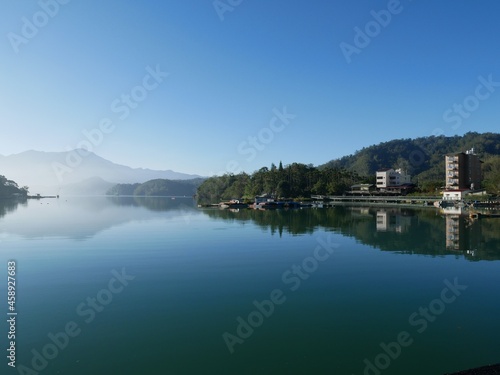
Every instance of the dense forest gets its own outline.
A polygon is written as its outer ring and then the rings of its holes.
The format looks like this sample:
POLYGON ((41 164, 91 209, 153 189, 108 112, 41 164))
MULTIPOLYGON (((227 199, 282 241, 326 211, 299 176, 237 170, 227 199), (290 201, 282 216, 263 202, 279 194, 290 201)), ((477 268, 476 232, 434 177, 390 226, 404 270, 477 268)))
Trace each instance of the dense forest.
POLYGON ((184 180, 177 180, 157 179, 151 180, 141 184, 140 183, 130 184, 117 184, 107 191, 106 195, 117 195, 140 196, 193 196, 196 192, 198 186, 202 183, 203 179, 199 178, 198 179, 184 180))
POLYGON ((203 203, 216 203, 220 200, 236 199, 253 200, 256 195, 268 194, 283 198, 299 198, 308 197, 312 194, 341 194, 352 185, 359 182, 367 182, 367 179, 360 176, 355 172, 349 171, 343 168, 331 168, 327 167, 320 169, 311 165, 296 163, 285 166, 280 162, 278 168, 273 163, 270 168, 264 167, 250 175, 245 173, 234 175, 227 174, 223 176, 212 177, 204 181, 198 189, 198 202, 203 203))
POLYGON ((212 177, 203 182, 198 190, 198 200, 202 203, 216 203, 221 200, 240 198, 251 200, 257 195, 268 194, 284 198, 308 197, 312 194, 329 195, 342 194, 354 184, 361 183, 375 183, 375 172, 383 168, 401 168, 412 176, 412 181, 417 187, 417 193, 434 193, 444 186, 445 175, 444 155, 457 152, 464 152, 473 148, 482 160, 483 186, 490 194, 500 194, 500 134, 492 133, 479 134, 470 132, 462 136, 445 137, 439 136, 394 140, 367 147, 351 155, 334 160, 318 167, 298 163, 282 166, 281 161, 278 168, 273 163, 270 168, 264 167, 250 175, 245 173, 212 177))
POLYGON ((402 168, 412 176, 413 182, 417 184, 422 191, 430 191, 443 186, 445 178, 445 170, 444 155, 457 152, 464 152, 473 148, 483 162, 482 168, 483 172, 483 188, 494 194, 500 194, 500 133, 483 133, 469 132, 462 136, 454 136, 450 137, 440 136, 423 137, 414 139, 405 139, 393 140, 364 148, 351 155, 333 160, 319 167, 339 167, 354 171, 361 175, 367 175, 374 176, 376 171, 382 168, 402 168))
POLYGON ((20 188, 16 182, 9 180, 4 176, 0 174, 0 198, 26 197, 28 193, 28 187, 26 186, 20 188))

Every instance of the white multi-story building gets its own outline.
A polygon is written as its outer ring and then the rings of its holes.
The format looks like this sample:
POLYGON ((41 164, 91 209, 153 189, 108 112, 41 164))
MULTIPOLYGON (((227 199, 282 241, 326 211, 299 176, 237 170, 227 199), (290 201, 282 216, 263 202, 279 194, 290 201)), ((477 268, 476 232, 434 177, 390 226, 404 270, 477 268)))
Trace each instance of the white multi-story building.
POLYGON ((397 170, 392 169, 387 169, 381 170, 376 172, 376 185, 378 189, 384 189, 389 187, 400 186, 406 184, 411 184, 411 176, 402 171, 402 169, 395 169, 397 170))

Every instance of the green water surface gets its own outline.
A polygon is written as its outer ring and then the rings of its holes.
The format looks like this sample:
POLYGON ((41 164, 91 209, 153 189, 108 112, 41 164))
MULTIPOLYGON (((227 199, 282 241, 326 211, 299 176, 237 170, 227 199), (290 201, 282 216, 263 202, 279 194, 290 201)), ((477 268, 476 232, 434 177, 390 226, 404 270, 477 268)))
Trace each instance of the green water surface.
POLYGON ((6 355, 1 361, 2 374, 166 374, 170 375, 227 374, 440 374, 500 362, 500 219, 482 219, 471 223, 464 215, 445 215, 433 208, 418 209, 371 207, 347 207, 267 211, 199 209, 191 199, 112 197, 68 198, 33 200, 20 204, 0 202, 0 280, 2 320, 0 346, 5 354, 8 347, 7 261, 16 261, 16 368, 9 367, 6 355))

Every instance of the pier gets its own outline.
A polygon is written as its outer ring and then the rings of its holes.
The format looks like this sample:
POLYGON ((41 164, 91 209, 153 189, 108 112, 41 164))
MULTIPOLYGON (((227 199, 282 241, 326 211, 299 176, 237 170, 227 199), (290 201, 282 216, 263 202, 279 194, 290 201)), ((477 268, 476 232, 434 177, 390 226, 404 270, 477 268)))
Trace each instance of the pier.
POLYGON ((59 195, 47 196, 43 196, 39 194, 35 195, 29 195, 28 194, 27 199, 45 199, 49 198, 58 199, 59 197, 59 195))
POLYGON ((343 203, 364 203, 368 204, 372 203, 381 204, 409 204, 413 205, 417 204, 422 205, 433 205, 433 201, 441 200, 441 197, 437 196, 418 197, 410 196, 340 196, 317 195, 311 195, 311 199, 318 201, 322 201, 328 204, 343 203))

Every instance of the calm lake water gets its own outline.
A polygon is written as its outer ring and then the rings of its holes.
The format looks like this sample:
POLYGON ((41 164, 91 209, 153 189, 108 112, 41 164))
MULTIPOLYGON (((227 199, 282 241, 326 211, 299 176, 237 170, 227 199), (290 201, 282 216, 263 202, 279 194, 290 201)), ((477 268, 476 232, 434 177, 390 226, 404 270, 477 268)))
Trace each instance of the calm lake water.
POLYGON ((16 261, 16 370, 6 365, 9 360, 2 355, 1 374, 167 374, 171 375, 226 374, 440 374, 500 362, 500 229, 500 219, 482 219, 471 224, 463 215, 443 215, 433 208, 424 209, 348 207, 271 211, 198 209, 191 199, 106 197, 69 198, 32 200, 24 204, 0 203, 1 300, 3 315, 0 339, 1 349, 7 349, 7 261, 16 261))

